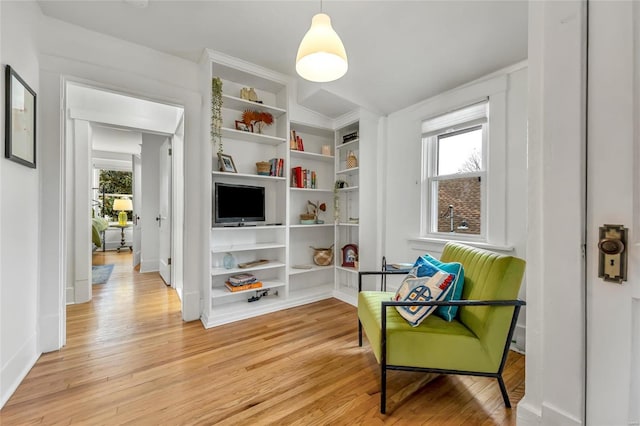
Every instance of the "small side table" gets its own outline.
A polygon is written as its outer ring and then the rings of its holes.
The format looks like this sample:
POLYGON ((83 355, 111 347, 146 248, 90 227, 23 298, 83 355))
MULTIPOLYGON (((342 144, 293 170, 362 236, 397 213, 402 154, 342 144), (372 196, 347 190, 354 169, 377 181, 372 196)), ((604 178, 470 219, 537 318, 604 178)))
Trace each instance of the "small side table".
MULTIPOLYGON (((120 228, 121 232, 121 238, 120 247, 117 248, 117 252, 120 252, 121 249, 127 247, 126 245, 125 238, 125 229, 130 227, 132 226, 131 224, 121 225, 117 224, 110 225, 110 227, 116 228, 120 228)), ((128 246, 129 250, 132 251, 132 246, 128 246)))

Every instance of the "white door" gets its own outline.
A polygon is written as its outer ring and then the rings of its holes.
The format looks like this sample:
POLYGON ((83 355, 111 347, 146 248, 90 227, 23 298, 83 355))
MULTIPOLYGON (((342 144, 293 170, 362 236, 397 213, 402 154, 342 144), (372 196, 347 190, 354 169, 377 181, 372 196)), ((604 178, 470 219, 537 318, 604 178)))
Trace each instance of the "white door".
POLYGON ((587 157, 587 269, 586 275, 587 319, 586 421, 588 425, 627 425, 640 423, 640 281, 638 269, 640 254, 639 222, 640 218, 640 177, 638 156, 640 149, 640 82, 639 65, 640 55, 637 43, 640 39, 640 5, 636 2, 608 2, 590 1, 589 6, 587 157), (628 279, 620 284, 607 282, 598 277, 599 248, 599 227, 605 224, 622 225, 628 229, 629 240, 624 248, 628 255, 628 279))
POLYGON ((157 218, 159 227, 159 263, 160 274, 167 285, 171 285, 171 219, 172 215, 171 206, 171 143, 168 137, 161 146, 159 157, 159 214, 157 218))
POLYGON ((140 215, 142 208, 142 186, 141 159, 139 155, 132 155, 132 172, 133 210, 133 243, 132 247, 133 253, 133 268, 140 264, 141 258, 141 234, 140 215))

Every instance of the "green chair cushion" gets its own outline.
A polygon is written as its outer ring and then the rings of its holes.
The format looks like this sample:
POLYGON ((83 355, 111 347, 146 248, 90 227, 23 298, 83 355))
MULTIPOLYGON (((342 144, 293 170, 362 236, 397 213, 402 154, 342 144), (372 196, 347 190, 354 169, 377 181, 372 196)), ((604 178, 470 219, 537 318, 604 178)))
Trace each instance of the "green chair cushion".
MULTIPOLYGON (((428 316, 418 327, 413 327, 404 320, 392 306, 387 311, 387 364, 431 368, 464 370, 486 372, 495 372, 498 366, 493 362, 478 338, 457 319, 449 322, 435 315, 428 316)), ((381 329, 381 301, 390 301, 395 294, 390 292, 364 291, 359 293, 358 306, 358 315, 376 358, 380 363, 381 357, 380 349, 381 329)))

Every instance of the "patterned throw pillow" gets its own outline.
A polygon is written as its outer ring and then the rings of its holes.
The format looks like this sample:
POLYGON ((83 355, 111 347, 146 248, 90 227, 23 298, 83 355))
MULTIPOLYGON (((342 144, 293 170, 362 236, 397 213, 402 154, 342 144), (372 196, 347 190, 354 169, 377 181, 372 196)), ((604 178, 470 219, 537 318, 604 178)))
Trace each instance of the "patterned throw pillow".
MULTIPOLYGON (((416 276, 426 276, 433 271, 433 266, 435 268, 455 275, 455 279, 451 285, 451 289, 447 294, 444 300, 461 300, 464 283, 464 267, 458 262, 444 263, 426 253, 424 256, 419 257, 414 265, 417 269, 416 276)), ((440 316, 447 321, 452 321, 457 314, 459 306, 439 306, 436 311, 436 315, 440 316)))
MULTIPOLYGON (((440 271, 432 273, 432 276, 418 277, 412 273, 405 278, 399 288, 394 297, 394 301, 420 301, 443 300, 451 286, 454 279, 454 275, 440 271)), ((413 327, 417 326, 430 314, 435 310, 436 306, 396 306, 397 311, 413 327)))

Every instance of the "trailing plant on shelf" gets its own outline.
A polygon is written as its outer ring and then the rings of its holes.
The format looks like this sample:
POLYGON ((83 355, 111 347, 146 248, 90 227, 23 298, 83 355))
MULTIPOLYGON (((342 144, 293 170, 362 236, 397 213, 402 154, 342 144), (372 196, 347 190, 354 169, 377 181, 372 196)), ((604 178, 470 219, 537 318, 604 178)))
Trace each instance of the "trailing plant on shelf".
POLYGON ((262 133, 262 129, 264 125, 270 126, 269 125, 273 124, 274 119, 271 113, 267 112, 252 110, 245 110, 242 115, 242 120, 245 124, 250 125, 254 125, 255 128, 257 128, 258 133, 262 133))
POLYGON ((348 183, 343 180, 336 180, 334 186, 333 193, 334 191, 334 220, 337 224, 339 222, 340 214, 340 205, 339 207, 340 198, 339 189, 348 187, 348 183))
POLYGON ((222 125, 222 111, 221 113, 222 105, 222 80, 218 77, 214 77, 212 81, 211 116, 211 140, 214 146, 218 146, 217 153, 223 153, 223 146, 221 129, 222 125))

